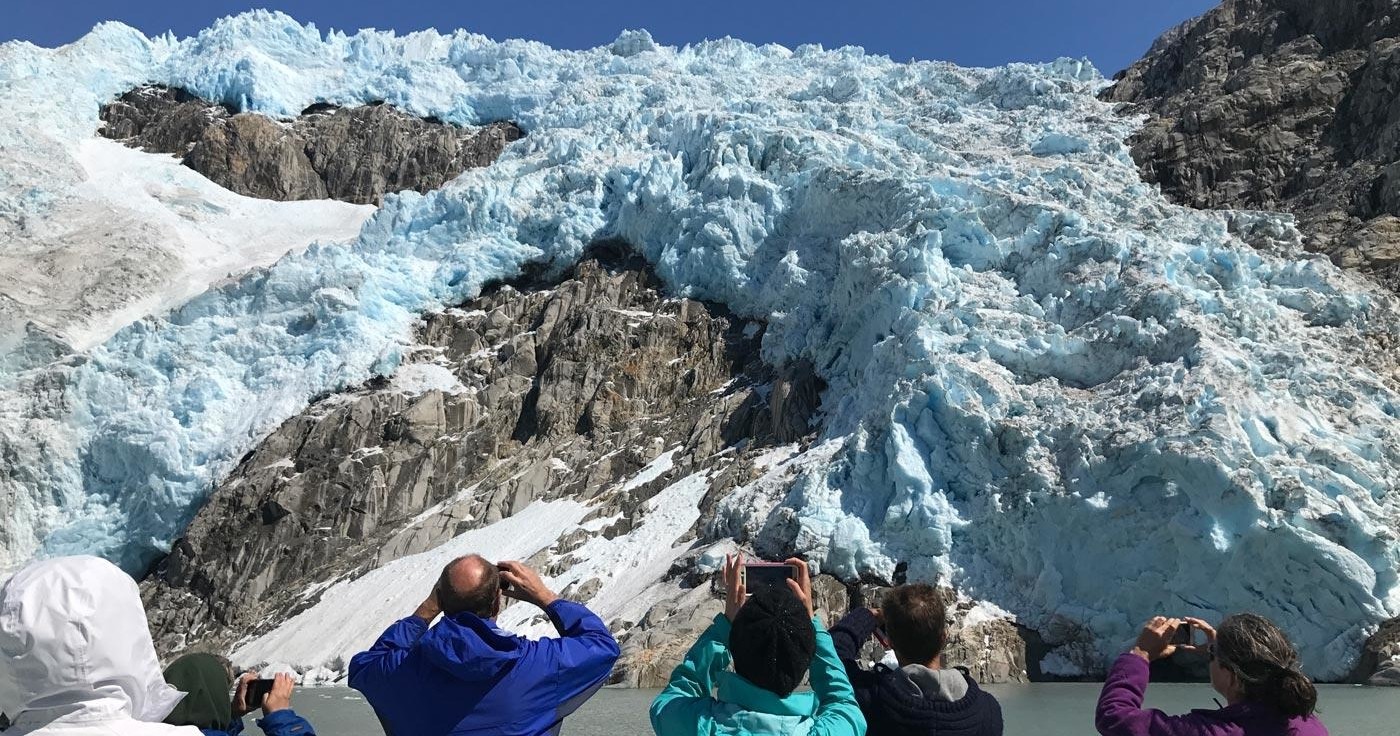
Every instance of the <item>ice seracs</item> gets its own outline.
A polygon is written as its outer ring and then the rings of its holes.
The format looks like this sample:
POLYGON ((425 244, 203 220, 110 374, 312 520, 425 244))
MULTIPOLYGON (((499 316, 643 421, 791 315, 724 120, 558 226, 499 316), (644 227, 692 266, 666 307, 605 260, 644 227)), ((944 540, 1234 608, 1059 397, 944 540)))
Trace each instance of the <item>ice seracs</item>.
MULTIPOLYGON (((1376 622, 1400 612, 1395 529, 1400 520, 1400 395, 1382 352, 1399 330, 1394 298, 1302 252, 1288 220, 1273 215, 1195 211, 1173 206, 1140 180, 1122 142, 1136 125, 1093 97, 1104 81, 1083 61, 969 70, 938 62, 899 64, 852 49, 757 47, 730 39, 666 49, 630 33, 613 45, 579 53, 457 32, 322 34, 281 14, 258 12, 223 20, 193 39, 149 39, 111 25, 58 52, 9 43, 0 52, 1 138, 45 126, 56 147, 75 147, 90 134, 96 104, 139 81, 171 84, 240 108, 288 116, 317 101, 348 105, 385 99, 410 111, 464 124, 511 118, 529 133, 490 168, 470 171, 435 193, 390 196, 349 246, 315 245, 155 319, 130 326, 63 371, 59 389, 0 396, 0 445, 13 464, 0 478, 0 498, 21 500, 0 553, 4 565, 36 552, 98 551, 138 568, 174 537, 212 484, 263 435, 317 395, 392 370, 415 315, 458 303, 533 261, 563 270, 598 238, 621 237, 643 253, 673 292, 722 303, 740 315, 767 320, 763 354, 776 366, 805 359, 827 383, 822 441, 791 463, 795 478, 762 489, 766 502, 727 510, 733 530, 780 539, 835 574, 882 573, 908 559, 911 577, 942 577, 1037 629, 1059 619, 1080 624, 1101 656, 1123 644, 1149 612, 1214 616, 1248 607, 1280 622, 1296 639, 1312 675, 1340 678, 1376 622), (1246 231, 1268 251, 1252 249, 1235 235, 1246 231), (47 100, 39 87, 76 88, 47 100)), ((43 218, 45 189, 36 169, 8 165, 0 212, 43 218)), ((6 376, 6 384, 33 387, 38 376, 6 376)))

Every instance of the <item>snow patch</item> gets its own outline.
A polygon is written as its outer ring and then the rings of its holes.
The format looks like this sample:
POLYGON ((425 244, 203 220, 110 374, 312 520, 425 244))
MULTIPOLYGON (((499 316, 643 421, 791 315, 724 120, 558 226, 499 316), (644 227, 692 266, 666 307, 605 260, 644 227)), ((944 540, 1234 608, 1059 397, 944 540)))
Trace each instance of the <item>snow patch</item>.
POLYGON ((431 591, 446 563, 465 554, 479 554, 490 560, 525 559, 554 543, 561 535, 578 524, 588 511, 586 506, 570 500, 536 502, 512 516, 485 527, 469 531, 432 550, 399 559, 351 581, 337 583, 327 588, 315 605, 267 633, 237 647, 231 658, 240 666, 266 661, 286 662, 301 670, 326 665, 338 657, 347 662, 354 654, 368 648, 391 623, 410 614, 431 591))
POLYGON ((416 395, 436 390, 448 394, 470 393, 470 389, 462 383, 451 370, 441 365, 430 363, 410 363, 400 366, 393 376, 391 385, 393 389, 411 395, 416 395))

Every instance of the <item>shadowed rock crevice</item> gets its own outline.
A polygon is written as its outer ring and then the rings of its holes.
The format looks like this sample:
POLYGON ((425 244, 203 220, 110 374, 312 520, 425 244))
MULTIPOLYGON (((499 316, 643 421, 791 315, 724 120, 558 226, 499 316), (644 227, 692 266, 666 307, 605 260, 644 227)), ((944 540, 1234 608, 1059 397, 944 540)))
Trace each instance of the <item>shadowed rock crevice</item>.
POLYGON ((1400 288, 1400 166, 1394 164, 1400 149, 1400 0, 1352 0, 1337 3, 1308 0, 1226 0, 1218 8, 1163 35, 1144 58, 1116 76, 1117 83, 1102 94, 1105 100, 1134 103, 1127 111, 1150 113, 1150 121, 1131 141, 1132 153, 1147 181, 1160 184, 1169 198, 1194 207, 1281 210, 1296 214, 1310 250, 1326 254, 1340 265, 1371 272, 1392 288, 1400 288))
POLYGON ((238 194, 282 201, 330 198, 360 204, 378 204, 385 194, 405 190, 424 192, 438 188, 468 169, 493 163, 507 145, 525 135, 513 122, 499 122, 472 129, 408 115, 383 102, 346 109, 323 103, 310 106, 295 120, 283 121, 209 102, 176 88, 152 85, 129 91, 102 108, 100 134, 146 151, 179 155, 185 165, 238 194))

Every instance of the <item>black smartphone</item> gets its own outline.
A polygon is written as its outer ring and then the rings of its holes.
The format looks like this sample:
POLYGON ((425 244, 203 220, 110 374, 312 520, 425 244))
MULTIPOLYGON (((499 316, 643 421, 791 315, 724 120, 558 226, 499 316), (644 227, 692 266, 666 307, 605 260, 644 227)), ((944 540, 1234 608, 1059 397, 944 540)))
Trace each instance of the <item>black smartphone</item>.
POLYGON ((274 679, 255 679, 248 682, 246 690, 246 703, 250 711, 261 709, 266 695, 270 692, 275 681, 274 679))
POLYGON ((1170 644, 1177 645, 1191 645, 1193 642, 1193 626, 1189 622, 1183 621, 1177 627, 1170 644))
POLYGON ((745 563, 741 570, 741 579, 749 596, 760 589, 779 587, 787 588, 786 581, 790 579, 797 580, 797 571, 795 567, 786 563, 760 563, 745 563))

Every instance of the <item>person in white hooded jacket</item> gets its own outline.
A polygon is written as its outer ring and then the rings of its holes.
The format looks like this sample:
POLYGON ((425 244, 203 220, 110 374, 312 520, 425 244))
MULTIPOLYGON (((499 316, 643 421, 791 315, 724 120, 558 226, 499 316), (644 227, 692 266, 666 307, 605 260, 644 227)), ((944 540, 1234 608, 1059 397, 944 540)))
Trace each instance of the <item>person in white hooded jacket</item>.
POLYGON ((163 678, 135 581, 112 564, 92 556, 46 559, 26 566, 0 588, 0 710, 12 723, 3 736, 201 736, 197 727, 160 724, 185 695, 167 684, 163 678))

